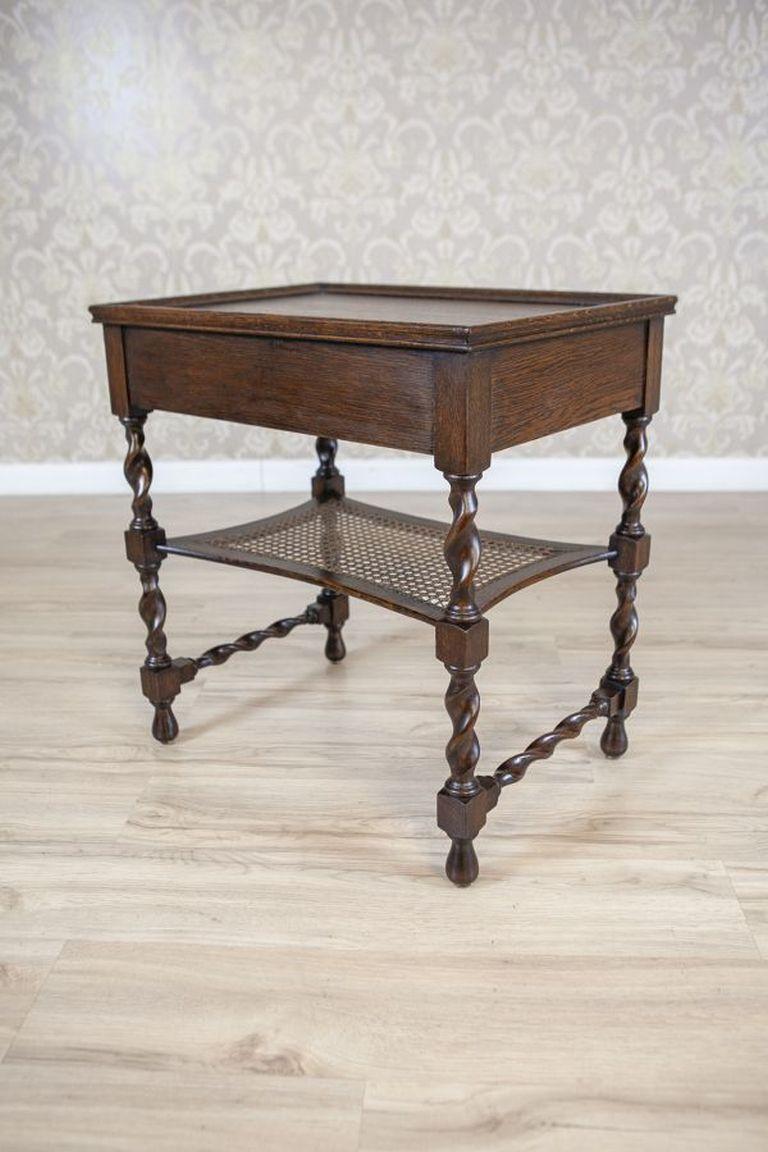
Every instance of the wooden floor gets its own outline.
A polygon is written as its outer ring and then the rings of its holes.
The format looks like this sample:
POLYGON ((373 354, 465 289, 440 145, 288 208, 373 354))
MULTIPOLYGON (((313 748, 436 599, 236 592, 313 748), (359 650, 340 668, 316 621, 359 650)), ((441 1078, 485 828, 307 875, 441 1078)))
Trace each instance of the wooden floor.
MULTIPOLYGON (((482 877, 470 890, 454 890, 441 873, 448 841, 434 825, 434 796, 445 775, 445 681, 428 626, 353 601, 343 665, 325 663, 320 629, 307 628, 204 674, 185 689, 177 710, 182 735, 171 748, 154 744, 135 672, 143 650, 135 574, 121 555, 127 499, 30 499, 2 504, 2 785, 0 810, 0 1146, 6 1152, 178 1152, 409 1152, 755 1150, 768 1148, 768 652, 766 500, 760 496, 657 496, 646 507, 654 554, 640 589, 641 634, 635 651, 642 692, 625 759, 615 764, 600 757, 596 725, 504 794, 478 841, 482 877)), ((540 583, 492 610, 490 657, 478 678, 483 697, 480 733, 486 772, 585 700, 607 663, 614 586, 606 568, 591 568, 540 583)), ((163 568, 173 655, 189 655, 302 608, 315 592, 297 583, 171 557, 163 568)), ((481 495, 481 526, 589 542, 603 540, 618 517, 614 496, 481 495)), ((279 509, 293 497, 160 497, 158 516, 174 532, 226 525, 279 509)), ((380 502, 442 517, 441 497, 396 495, 380 502)))

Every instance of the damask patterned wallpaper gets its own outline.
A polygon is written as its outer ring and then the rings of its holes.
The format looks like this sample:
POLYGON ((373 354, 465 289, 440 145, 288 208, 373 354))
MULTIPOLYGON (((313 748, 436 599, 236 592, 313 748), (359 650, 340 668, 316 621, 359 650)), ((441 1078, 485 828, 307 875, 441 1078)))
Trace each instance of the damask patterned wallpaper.
MULTIPOLYGON (((0 454, 6 460, 97 459, 122 455, 122 440, 108 411, 100 331, 87 323, 86 304, 98 301, 323 278, 434 283, 677 292, 680 311, 667 325, 664 410, 653 439, 657 454, 765 454, 768 417, 767 285, 768 249, 768 0, 0 0, 0 380, 3 393, 0 454)), ((301 437, 157 415, 152 431, 153 449, 173 456, 290 455, 307 451, 301 437)), ((618 447, 615 421, 559 437, 555 451, 603 455, 618 447)), ((552 452, 552 442, 540 441, 523 451, 552 452)))

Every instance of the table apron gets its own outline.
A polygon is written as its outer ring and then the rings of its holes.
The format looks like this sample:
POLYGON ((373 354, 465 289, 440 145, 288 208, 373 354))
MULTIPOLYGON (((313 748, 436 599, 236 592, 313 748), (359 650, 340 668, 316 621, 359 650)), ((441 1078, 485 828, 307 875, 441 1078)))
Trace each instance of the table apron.
POLYGON ((466 354, 328 342, 128 327, 123 330, 124 374, 109 373, 127 394, 126 403, 135 409, 169 411, 430 454, 443 471, 475 473, 487 468, 491 453, 612 414, 658 407, 657 385, 660 337, 652 325, 642 322, 567 334, 466 354))
POLYGON ((644 405, 648 338, 647 323, 640 323, 565 335, 556 338, 519 343, 496 351, 491 361, 491 448, 497 451, 603 417, 640 408, 644 405))
POLYGON ((125 328, 124 343, 130 405, 147 410, 156 409, 429 453, 433 450, 434 382, 432 354, 404 349, 163 330, 143 328, 125 328))

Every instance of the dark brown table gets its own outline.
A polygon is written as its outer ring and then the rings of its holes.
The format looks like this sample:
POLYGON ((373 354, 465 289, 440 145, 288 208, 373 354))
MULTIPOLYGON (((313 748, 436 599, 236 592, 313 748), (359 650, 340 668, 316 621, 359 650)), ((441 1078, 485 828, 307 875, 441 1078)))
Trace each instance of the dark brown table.
POLYGON ((636 704, 638 681, 629 660, 638 625, 635 603, 637 580, 648 563, 650 539, 639 518, 647 490, 646 429, 659 403, 663 318, 674 311, 675 297, 661 296, 310 284, 290 287, 93 306, 91 315, 104 326, 111 407, 125 428, 128 447, 124 470, 133 494, 133 517, 126 534, 126 550, 141 579, 140 614, 148 630, 141 687, 154 708, 153 736, 166 743, 179 732, 171 704, 183 685, 207 668, 308 623, 325 626, 327 659, 338 662, 346 655, 342 635, 352 595, 426 622, 435 630, 436 653, 451 677, 444 701, 453 727, 446 751, 450 774, 437 796, 437 823, 452 840, 445 871, 454 884, 469 885, 479 874, 473 842, 504 787, 521 779, 532 762, 549 757, 559 742, 576 736, 590 719, 604 719, 601 749, 611 758, 627 751, 625 720, 636 704), (474 678, 488 651, 488 609, 538 579, 594 562, 607 562, 616 575, 618 605, 609 621, 615 649, 609 666, 587 703, 485 777, 474 774, 480 752, 475 727, 481 701, 474 678), (314 434, 319 462, 308 501, 281 514, 245 524, 169 539, 154 517, 150 492, 152 465, 144 444, 144 420, 155 409, 314 434), (625 424, 626 461, 618 481, 624 511, 606 545, 583 545, 478 531, 476 487, 494 452, 619 412, 625 424), (170 658, 165 632, 166 606, 158 579, 161 562, 172 554, 270 572, 321 586, 320 594, 304 612, 210 649, 197 658, 170 658), (430 454, 447 481, 451 526, 348 499, 336 461, 337 438, 430 454))

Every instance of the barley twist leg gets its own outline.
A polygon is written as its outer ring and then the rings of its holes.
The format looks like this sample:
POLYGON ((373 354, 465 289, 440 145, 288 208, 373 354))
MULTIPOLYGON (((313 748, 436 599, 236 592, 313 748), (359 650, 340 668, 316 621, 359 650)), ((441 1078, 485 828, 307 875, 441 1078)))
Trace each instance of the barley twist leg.
MULTIPOLYGON (((618 552, 611 562, 616 578, 617 606, 611 618, 610 628, 614 644, 613 658, 601 682, 605 688, 623 688, 628 699, 635 697, 638 681, 630 662, 630 652, 638 633, 638 616, 636 608, 637 582, 648 561, 650 540, 641 521, 641 513, 648 489, 648 477, 644 459, 647 449, 647 428, 651 417, 642 413, 625 413, 622 417, 627 428, 624 443, 627 458, 619 478, 619 491, 623 505, 622 517, 610 541, 618 552)), ((625 723, 628 711, 623 709, 609 718, 601 738, 601 747, 605 755, 617 759, 627 750, 628 742, 625 723)))
POLYGON ((146 656, 142 670, 142 686, 154 709, 152 732, 154 738, 163 743, 171 742, 178 733, 178 725, 172 709, 172 702, 179 689, 178 676, 168 653, 165 630, 166 602, 159 584, 159 571, 163 557, 157 546, 165 542, 165 534, 155 521, 150 490, 153 476, 151 460, 144 444, 144 428, 146 413, 140 412, 120 419, 126 434, 127 450, 124 465, 124 475, 133 493, 132 508, 133 517, 125 534, 127 557, 133 562, 141 582, 139 613, 146 629, 146 656))
MULTIPOLYGON (((323 588, 317 602, 322 609, 327 635, 324 652, 327 659, 336 664, 345 658, 346 650, 341 631, 349 615, 349 600, 347 596, 330 588, 323 588)), ((315 447, 319 462, 317 470, 312 479, 312 495, 319 503, 343 498, 345 490, 344 478, 336 465, 337 440, 325 437, 317 437, 315 447)), ((324 542, 329 551, 329 566, 333 566, 333 554, 338 545, 330 532, 331 538, 324 542)))
MULTIPOLYGON (((481 793, 481 786, 473 773, 480 756, 480 748, 475 728, 480 709, 480 697, 474 678, 480 665, 463 668, 447 666, 451 680, 445 695, 445 706, 452 724, 452 734, 446 746, 446 756, 451 774, 443 787, 447 796, 462 803, 472 800, 481 793)), ((460 836, 453 837, 445 866, 448 878, 457 886, 468 886, 478 877, 479 865, 473 842, 474 836, 460 836)))
POLYGON ((445 696, 445 705, 453 730, 445 748, 450 774, 438 796, 438 825, 450 837, 451 845, 446 862, 446 874, 455 885, 467 886, 477 878, 479 868, 473 841, 484 824, 487 812, 496 802, 499 788, 493 778, 477 778, 474 773, 481 752, 475 729, 481 700, 474 678, 488 650, 488 626, 475 601, 474 580, 481 556, 481 540, 474 521, 477 508, 475 485, 481 476, 445 474, 450 486, 449 502, 454 516, 444 544, 444 554, 453 581, 443 620, 436 625, 436 652, 451 677, 445 696))

